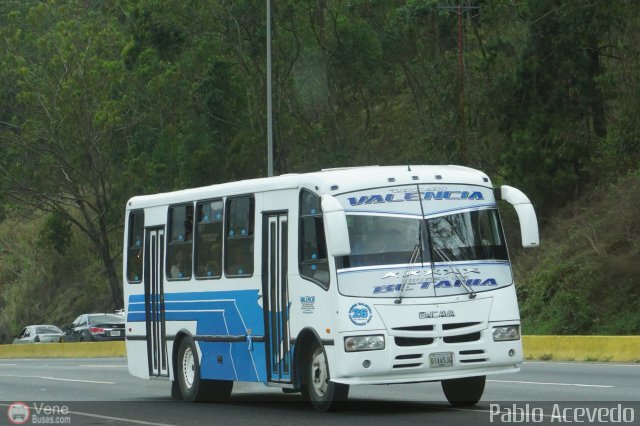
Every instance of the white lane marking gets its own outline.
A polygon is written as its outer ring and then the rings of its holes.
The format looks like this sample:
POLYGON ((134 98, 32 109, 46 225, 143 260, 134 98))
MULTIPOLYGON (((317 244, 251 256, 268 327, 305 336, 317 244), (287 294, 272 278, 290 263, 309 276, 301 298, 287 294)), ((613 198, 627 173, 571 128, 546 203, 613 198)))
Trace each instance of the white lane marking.
POLYGON ((109 420, 118 421, 131 424, 131 423, 136 424, 146 425, 163 426, 173 426, 175 425, 168 424, 151 422, 133 419, 129 418, 125 418, 115 417, 83 412, 70 411, 69 413, 72 414, 94 418, 109 420))
MULTIPOLYGON (((124 418, 109 416, 102 415, 98 414, 81 412, 73 411, 69 411, 69 415, 70 414, 101 419, 117 421, 128 423, 147 425, 160 426, 176 426, 174 425, 161 423, 157 423, 139 420, 128 418, 124 418)), ((1 406, 9 407, 9 404, 0 403, 0 407, 1 406)))
POLYGON ((568 383, 546 382, 535 382, 525 381, 493 380, 486 380, 487 382, 510 383, 526 384, 543 385, 569 386, 584 387, 607 388, 613 388, 616 386, 608 385, 600 385, 582 384, 568 383))
POLYGON ((0 366, 17 366, 17 364, 9 364, 4 363, 0 364, 0 366))
POLYGON ((33 376, 11 375, 0 375, 0 377, 26 378, 38 379, 49 380, 61 381, 76 382, 88 383, 103 384, 114 384, 117 382, 98 381, 88 380, 74 379, 60 378, 41 376, 33 376))
POLYGON ((76 365, 72 367, 77 368, 117 368, 125 369, 129 368, 125 365, 99 365, 87 364, 84 364, 80 365, 76 365))
POLYGON ((598 363, 582 361, 568 362, 544 361, 527 361, 523 364, 533 364, 556 365, 560 365, 565 366, 563 365, 582 366, 596 366, 619 367, 633 367, 640 368, 640 363, 636 364, 628 364, 606 363, 598 363))

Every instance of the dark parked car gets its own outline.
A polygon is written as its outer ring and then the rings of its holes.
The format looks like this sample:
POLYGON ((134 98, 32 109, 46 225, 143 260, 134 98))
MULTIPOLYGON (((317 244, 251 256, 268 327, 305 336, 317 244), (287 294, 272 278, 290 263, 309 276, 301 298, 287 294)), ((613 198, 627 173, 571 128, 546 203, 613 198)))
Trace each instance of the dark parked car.
POLYGON ((60 342, 60 339, 63 334, 63 331, 55 325, 32 325, 24 328, 20 333, 13 341, 14 344, 29 343, 41 343, 60 342))
POLYGON ((71 325, 63 327, 65 333, 62 338, 63 342, 103 341, 120 340, 125 340, 125 320, 123 314, 113 313, 97 313, 93 314, 84 314, 77 317, 71 325))

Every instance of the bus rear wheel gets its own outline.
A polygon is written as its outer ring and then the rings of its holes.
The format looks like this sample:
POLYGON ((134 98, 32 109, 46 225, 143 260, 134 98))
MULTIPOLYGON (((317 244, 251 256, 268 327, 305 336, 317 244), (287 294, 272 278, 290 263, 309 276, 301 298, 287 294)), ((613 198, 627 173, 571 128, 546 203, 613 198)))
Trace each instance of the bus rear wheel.
MULTIPOLYGON (((180 393, 185 401, 195 402, 210 401, 220 401, 228 399, 232 391, 233 385, 233 381, 215 380, 205 380, 200 378, 200 365, 197 350, 195 344, 191 338, 186 338, 181 341, 178 352, 177 367, 177 380, 179 387, 180 393)), ((174 391, 172 387, 172 396, 174 391)))
POLYGON ((338 403, 346 401, 348 397, 349 387, 348 385, 332 382, 330 376, 326 354, 322 346, 316 343, 309 352, 306 373, 306 392, 312 404, 317 411, 334 411, 337 407, 338 403))
POLYGON ((458 407, 475 405, 481 398, 484 391, 486 376, 480 376, 474 377, 456 379, 444 380, 441 382, 443 391, 450 404, 458 407))

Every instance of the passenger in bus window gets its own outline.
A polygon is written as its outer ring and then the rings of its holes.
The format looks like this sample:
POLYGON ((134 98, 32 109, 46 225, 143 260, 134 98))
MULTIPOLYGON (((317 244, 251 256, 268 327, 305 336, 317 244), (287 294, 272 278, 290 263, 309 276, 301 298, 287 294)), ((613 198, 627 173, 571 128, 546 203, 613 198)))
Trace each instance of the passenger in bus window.
POLYGON ((252 259, 253 254, 252 245, 243 250, 243 245, 235 245, 229 247, 227 266, 226 273, 229 275, 243 275, 252 274, 253 270, 252 265, 253 257, 252 259))
POLYGON ((221 270, 220 263, 218 258, 221 254, 221 248, 218 243, 214 243, 211 248, 207 254, 207 258, 209 258, 205 265, 205 274, 203 275, 210 276, 221 276, 221 270))
POLYGON ((183 278, 186 276, 186 272, 188 267, 184 257, 186 257, 181 249, 177 249, 175 255, 174 262, 171 267, 171 278, 183 278))
POLYGON ((228 271, 227 271, 229 275, 241 275, 245 274, 246 265, 246 261, 244 259, 243 253, 239 250, 235 249, 229 253, 228 271))

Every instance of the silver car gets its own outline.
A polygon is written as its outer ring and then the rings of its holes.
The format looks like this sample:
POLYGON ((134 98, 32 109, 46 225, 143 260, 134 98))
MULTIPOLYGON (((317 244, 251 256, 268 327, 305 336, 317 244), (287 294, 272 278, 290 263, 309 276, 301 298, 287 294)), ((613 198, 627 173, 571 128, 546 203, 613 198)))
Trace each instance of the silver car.
POLYGON ((60 342, 61 337, 64 333, 60 328, 54 325, 32 325, 24 328, 20 333, 13 341, 14 344, 31 343, 37 343, 60 342))

